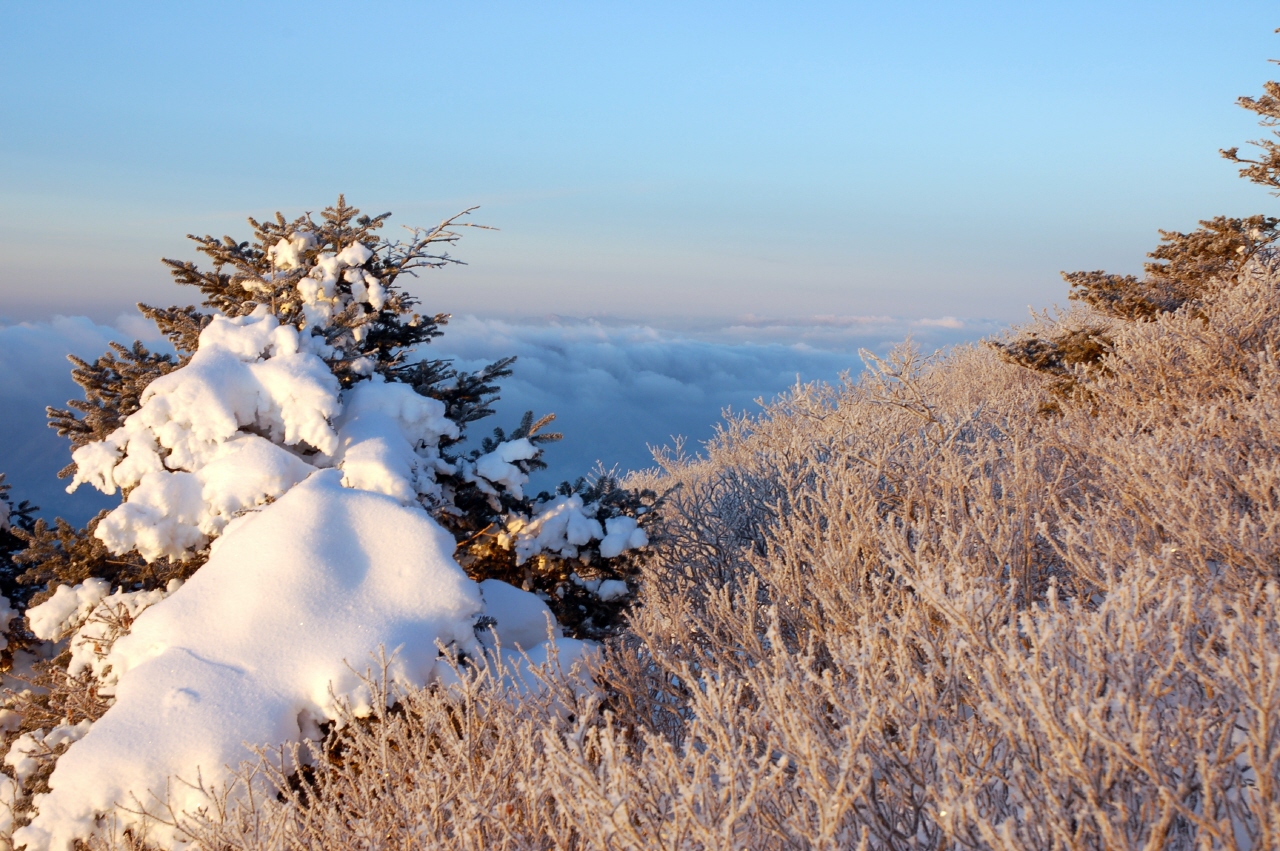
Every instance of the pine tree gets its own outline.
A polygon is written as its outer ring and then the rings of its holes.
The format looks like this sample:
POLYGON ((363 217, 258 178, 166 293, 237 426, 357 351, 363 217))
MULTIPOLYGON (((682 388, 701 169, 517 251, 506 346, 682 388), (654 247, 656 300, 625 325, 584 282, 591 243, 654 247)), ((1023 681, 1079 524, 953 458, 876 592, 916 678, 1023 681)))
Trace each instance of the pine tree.
MULTIPOLYGON (((1113 325, 1117 322, 1145 321, 1179 309, 1200 310, 1201 300, 1216 288, 1233 286, 1250 264, 1274 262, 1280 250, 1280 218, 1260 214, 1242 218, 1220 216, 1199 222, 1200 227, 1188 233, 1160 230, 1161 244, 1149 254, 1142 277, 1112 274, 1101 270, 1061 273, 1070 286, 1069 298, 1092 306, 1100 320, 1081 326, 1062 327, 1047 337, 1029 333, 1013 340, 990 343, 1009 361, 1049 376, 1048 389, 1053 398, 1042 407, 1048 414, 1060 409, 1060 403, 1080 392, 1077 369, 1088 371, 1100 368, 1110 348, 1113 325)), ((1225 158, 1241 165, 1240 176, 1280 194, 1280 131, 1272 130, 1272 138, 1253 142, 1261 151, 1257 159, 1240 158, 1238 147, 1220 151, 1225 158)), ((1239 105, 1259 115, 1262 127, 1280 128, 1280 82, 1265 82, 1262 97, 1239 97, 1239 105)))
MULTIPOLYGON (((1271 138, 1256 140, 1251 144, 1260 149, 1257 159, 1241 158, 1238 146, 1220 151, 1223 157, 1242 166, 1240 173, 1242 177, 1272 190, 1273 194, 1280 195, 1280 131, 1271 129, 1271 138)), ((1260 124, 1263 128, 1280 128, 1280 82, 1269 81, 1264 83, 1262 96, 1257 98, 1242 96, 1236 101, 1240 106, 1258 115, 1260 124)), ((1272 61, 1280 65, 1280 59, 1272 61)))
MULTIPOLYGON (((141 393, 154 379, 171 371, 179 365, 171 355, 151 353, 140 341, 128 347, 112 342, 108 353, 90 363, 73 355, 67 357, 76 366, 72 371, 73 380, 85 391, 85 399, 68 401, 69 409, 46 408, 49 424, 60 435, 69 439, 73 449, 104 438, 121 426, 125 418, 139 409, 141 393)), ((75 471, 73 463, 62 469, 58 477, 65 478, 75 471)))
POLYGON ((1144 277, 1110 274, 1100 271, 1062 273, 1071 287, 1070 298, 1089 304, 1102 313, 1121 320, 1142 320, 1198 302, 1215 286, 1233 285, 1250 262, 1272 256, 1279 233, 1280 218, 1255 215, 1245 218, 1218 217, 1200 222, 1201 227, 1189 233, 1160 230, 1161 244, 1148 255, 1152 261, 1144 264, 1144 277))
MULTIPOLYGON (((541 448, 562 436, 546 429, 554 418, 527 413, 512 431, 499 428, 468 449, 468 428, 493 415, 500 380, 510 375, 515 357, 502 358, 474 373, 457 370, 449 360, 414 357, 414 353, 442 334, 450 315, 420 313, 418 300, 404 290, 401 277, 460 263, 446 252, 460 237, 469 209, 430 229, 412 228, 404 241, 391 241, 378 234, 391 214, 364 216, 341 197, 318 216, 249 220, 253 239, 189 235, 212 268, 189 261, 164 259, 177 284, 198 289, 202 305, 166 308, 138 305, 174 346, 175 355, 157 354, 136 342, 131 348, 119 345, 93 363, 73 358, 73 376, 86 395, 63 409, 49 409, 50 424, 77 449, 108 437, 139 407, 149 384, 189 362, 214 317, 270 316, 305 335, 344 389, 373 377, 410 386, 417 394, 441 402, 457 433, 439 438, 441 498, 423 504, 458 540, 457 559, 475 579, 502 578, 542 594, 564 626, 580 637, 601 637, 617 627, 626 598, 603 599, 589 591, 603 580, 625 580, 634 569, 632 552, 601 554, 598 541, 530 552, 527 535, 547 509, 587 511, 602 529, 627 517, 632 526, 649 526, 657 500, 651 492, 633 493, 604 473, 533 496, 485 479, 476 468, 504 446, 528 446, 506 461, 523 477, 544 467, 541 448), (517 545, 523 527, 526 544, 517 545)), ((131 590, 160 587, 199 568, 208 552, 194 552, 182 559, 141 557, 138 553, 112 554, 98 538, 102 514, 82 529, 41 521, 30 530, 23 582, 50 593, 57 584, 74 584, 94 575, 131 590)), ((74 462, 61 475, 78 472, 74 462)))
POLYGON ((20 605, 24 587, 18 584, 18 577, 23 570, 14 559, 27 547, 23 534, 31 531, 35 525, 34 513, 39 509, 26 501, 14 504, 10 496, 11 486, 6 482, 4 473, 0 473, 0 593, 13 605, 20 605))

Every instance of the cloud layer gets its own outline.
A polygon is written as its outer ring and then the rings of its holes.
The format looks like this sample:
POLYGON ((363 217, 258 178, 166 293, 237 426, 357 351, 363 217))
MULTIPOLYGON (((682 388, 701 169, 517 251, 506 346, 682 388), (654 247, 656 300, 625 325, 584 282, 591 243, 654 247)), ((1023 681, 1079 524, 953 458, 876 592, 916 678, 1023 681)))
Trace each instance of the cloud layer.
POLYGON ((637 469, 652 464, 649 446, 662 446, 681 434, 695 445, 709 439, 724 409, 755 411, 757 398, 770 399, 799 381, 835 381, 842 372, 857 372, 863 367, 857 351, 863 347, 882 354, 909 334, 928 350, 983 335, 987 327, 949 318, 945 324, 925 324, 884 317, 817 317, 813 320, 770 321, 753 319, 673 331, 646 326, 559 319, 518 323, 466 316, 455 318, 431 348, 434 357, 453 357, 461 368, 475 369, 499 355, 516 354, 515 375, 504 383, 497 424, 508 426, 525 410, 558 415, 555 426, 566 438, 546 451, 550 469, 534 484, 544 487, 587 473, 599 462, 607 468, 637 469))
POLYGON ((45 405, 64 407, 69 399, 82 397, 79 387, 72 380, 66 356, 72 354, 91 360, 107 350, 109 340, 130 341, 130 337, 116 328, 97 324, 84 317, 55 317, 52 321, 0 327, 0 468, 13 488, 10 496, 19 501, 26 499, 42 508, 41 517, 65 516, 79 523, 115 502, 89 488, 80 488, 74 496, 64 493, 66 481, 57 479, 56 472, 70 462, 69 443, 45 425, 45 405))
MULTIPOLYGON (((590 472, 599 462, 607 468, 634 469, 651 465, 649 446, 668 445, 676 434, 686 436, 693 446, 711 437, 724 409, 756 411, 755 399, 772 398, 798 381, 833 381, 843 372, 861 370, 860 347, 881 353, 910 334, 923 348, 931 349, 990 333, 991 325, 952 318, 910 321, 888 317, 816 317, 792 320, 745 318, 718 324, 691 325, 678 331, 635 324, 556 318, 520 321, 457 316, 423 354, 454 359, 459 367, 473 370, 501 356, 516 355, 515 376, 505 381, 497 416, 479 426, 512 428, 525 410, 558 415, 554 427, 566 437, 546 451, 550 469, 533 481, 541 489, 590 472)), ((78 523, 114 501, 84 488, 69 496, 55 473, 70 460, 66 442, 45 426, 44 408, 81 397, 64 356, 71 353, 91 360, 105 351, 109 340, 128 342, 140 335, 153 344, 155 333, 135 317, 123 317, 110 327, 79 317, 59 317, 47 322, 0 326, 0 472, 7 473, 16 497, 40 504, 42 516, 62 515, 78 523)))

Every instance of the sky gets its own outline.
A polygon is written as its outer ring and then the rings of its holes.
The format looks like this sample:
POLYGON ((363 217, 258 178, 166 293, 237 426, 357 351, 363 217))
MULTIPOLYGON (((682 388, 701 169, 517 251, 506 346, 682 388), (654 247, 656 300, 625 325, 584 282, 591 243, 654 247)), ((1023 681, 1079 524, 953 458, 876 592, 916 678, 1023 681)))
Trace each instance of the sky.
POLYGON ((392 225, 428 225, 477 204, 471 220, 497 229, 467 232, 453 253, 468 264, 425 275, 411 287, 427 309, 456 315, 437 351, 469 364, 519 354, 501 414, 556 410, 567 441, 552 451, 568 479, 596 460, 633 469, 672 434, 705 441, 725 406, 743 410, 800 380, 830 380, 859 367, 858 348, 881 352, 910 333, 925 347, 975 339, 1067 299, 1060 270, 1138 271, 1160 228, 1190 230, 1201 217, 1275 212, 1276 199, 1241 179, 1216 152, 1260 136, 1254 117, 1234 104, 1276 75, 1267 58, 1280 55, 1273 2, 1029 2, 964 3, 325 3, 5 3, 0 12, 0 345, 0 470, 44 501, 81 515, 90 503, 64 502, 50 473, 66 462, 66 447, 41 425, 39 411, 74 394, 62 355, 95 356, 109 339, 147 338, 130 306, 194 301, 171 284, 159 258, 197 259, 186 233, 250 236, 244 218, 318 211, 342 194, 369 213, 393 212, 392 225))
POLYGON ((245 216, 320 209, 343 191, 351 203, 404 224, 429 224, 476 204, 475 220, 501 229, 469 234, 455 253, 469 263, 422 284, 434 309, 473 314, 603 316, 665 324, 739 316, 876 315, 989 317, 1009 321, 1066 298, 1061 269, 1136 270, 1160 228, 1188 229, 1201 217, 1269 211, 1275 201, 1240 179, 1216 151, 1257 137, 1257 128, 1234 98, 1258 92, 1280 50, 1273 2, 1210 2, 702 3, 645 3, 9 3, 0 11, 7 42, 0 61, 0 315, 14 321, 77 312, 108 320, 139 299, 175 300, 159 256, 194 257, 186 232, 246 235, 245 216))

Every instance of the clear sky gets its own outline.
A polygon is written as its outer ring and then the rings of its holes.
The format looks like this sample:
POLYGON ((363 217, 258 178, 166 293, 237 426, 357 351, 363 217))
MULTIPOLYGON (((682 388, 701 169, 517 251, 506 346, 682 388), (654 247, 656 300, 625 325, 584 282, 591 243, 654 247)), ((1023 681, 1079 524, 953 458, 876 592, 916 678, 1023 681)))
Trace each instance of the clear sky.
POLYGON ((1252 117, 1232 104, 1277 71, 1265 61, 1280 54, 1280 9, 1273 2, 990 2, 686 3, 196 3, 5 3, 0 12, 0 317, 16 320, 69 312, 110 319, 135 300, 190 301, 168 284, 159 256, 195 257, 182 238, 189 231, 248 236, 243 216, 320 209, 340 192, 369 212, 395 211, 394 223, 427 224, 472 204, 499 233, 470 233, 456 253, 472 265, 434 276, 422 293, 433 310, 500 316, 559 314, 670 322, 750 316, 877 315, 1014 319, 1065 298, 1060 269, 1137 270, 1159 227, 1186 229, 1207 215, 1275 212, 1276 199, 1240 180, 1215 151, 1258 136, 1252 117))

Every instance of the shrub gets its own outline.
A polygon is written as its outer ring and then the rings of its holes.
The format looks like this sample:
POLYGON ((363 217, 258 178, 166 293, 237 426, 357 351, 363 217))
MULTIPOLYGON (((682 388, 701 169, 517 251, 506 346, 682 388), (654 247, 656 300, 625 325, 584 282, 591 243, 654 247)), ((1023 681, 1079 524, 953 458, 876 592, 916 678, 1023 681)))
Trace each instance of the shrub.
POLYGON ((188 823, 212 847, 361 848, 376 836, 446 848, 1264 848, 1280 842, 1280 651, 1272 638, 1280 628, 1280 421, 1276 347, 1280 342, 1280 269, 1255 268, 1232 289, 1209 296, 1203 315, 1184 310, 1120 328, 1105 370, 1082 379, 1102 409, 1069 406, 1049 421, 1038 410, 1049 377, 1009 364, 987 347, 967 347, 930 359, 904 349, 839 387, 801 385, 758 415, 728 421, 701 459, 671 453, 631 485, 673 488, 629 625, 596 672, 600 698, 571 692, 520 703, 489 678, 405 696, 402 715, 336 732, 310 783, 273 801, 188 823))

